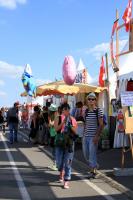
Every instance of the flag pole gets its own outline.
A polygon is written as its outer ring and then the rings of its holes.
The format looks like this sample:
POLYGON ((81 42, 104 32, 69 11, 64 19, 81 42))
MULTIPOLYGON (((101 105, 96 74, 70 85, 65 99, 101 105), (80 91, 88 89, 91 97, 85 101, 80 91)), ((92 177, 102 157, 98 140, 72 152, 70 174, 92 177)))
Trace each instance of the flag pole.
POLYGON ((106 64, 106 80, 107 94, 107 110, 108 116, 107 114, 108 118, 108 128, 109 126, 109 115, 110 101, 110 97, 109 84, 109 78, 108 65, 108 55, 106 52, 105 56, 106 64))
MULTIPOLYGON (((119 23, 119 22, 118 20, 116 31, 116 55, 120 54, 119 53, 119 31, 118 33, 119 29, 118 31, 119 23)), ((118 68, 119 69, 119 56, 116 56, 116 64, 118 68)), ((116 10, 116 20, 120 19, 119 18, 119 14, 117 8, 116 10)), ((117 79, 118 78, 119 72, 119 70, 116 72, 117 79)))

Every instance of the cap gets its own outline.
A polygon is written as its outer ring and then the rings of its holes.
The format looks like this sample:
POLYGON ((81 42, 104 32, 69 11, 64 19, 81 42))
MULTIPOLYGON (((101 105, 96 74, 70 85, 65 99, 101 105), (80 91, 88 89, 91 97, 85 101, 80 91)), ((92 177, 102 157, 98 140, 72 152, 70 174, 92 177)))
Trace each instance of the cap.
POLYGON ((95 93, 92 92, 88 94, 87 98, 91 97, 89 98, 95 98, 96 100, 96 96, 95 93))
POLYGON ((55 104, 51 104, 49 108, 49 111, 56 112, 58 109, 56 105, 55 104))

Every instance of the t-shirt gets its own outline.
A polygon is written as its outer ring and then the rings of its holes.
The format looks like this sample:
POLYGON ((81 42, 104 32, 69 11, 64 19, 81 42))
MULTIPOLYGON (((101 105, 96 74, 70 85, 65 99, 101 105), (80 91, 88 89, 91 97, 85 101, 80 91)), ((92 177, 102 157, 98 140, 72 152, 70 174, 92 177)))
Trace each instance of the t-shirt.
POLYGON ((18 109, 14 107, 10 108, 7 114, 8 122, 11 123, 18 123, 18 109))
MULTIPOLYGON (((96 135, 96 131, 98 127, 98 123, 96 111, 97 108, 96 108, 92 111, 87 110, 89 111, 86 113, 85 120, 85 125, 84 134, 85 136, 94 137, 96 135)), ((103 118, 103 113, 102 109, 98 108, 98 118, 103 118)))

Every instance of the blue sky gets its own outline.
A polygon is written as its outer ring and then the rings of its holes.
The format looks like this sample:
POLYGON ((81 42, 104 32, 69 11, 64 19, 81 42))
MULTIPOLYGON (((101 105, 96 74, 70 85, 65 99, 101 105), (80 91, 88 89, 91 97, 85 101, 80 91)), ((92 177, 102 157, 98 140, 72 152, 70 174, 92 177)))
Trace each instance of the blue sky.
MULTIPOLYGON (((25 64, 28 63, 31 65, 32 71, 38 85, 48 81, 54 81, 55 78, 60 79, 62 78, 62 64, 66 55, 72 55, 77 64, 80 58, 81 58, 89 73, 93 78, 98 76, 100 64, 100 57, 109 51, 109 45, 111 32, 113 23, 115 20, 116 7, 118 9, 121 23, 122 16, 129 0, 72 0, 0 0, 0 106, 7 106, 12 105, 14 101, 19 100, 20 102, 24 101, 20 95, 20 93, 24 91, 21 78, 25 64)), ((121 41, 121 49, 125 44, 127 36, 125 32, 123 32, 120 37, 121 41)))

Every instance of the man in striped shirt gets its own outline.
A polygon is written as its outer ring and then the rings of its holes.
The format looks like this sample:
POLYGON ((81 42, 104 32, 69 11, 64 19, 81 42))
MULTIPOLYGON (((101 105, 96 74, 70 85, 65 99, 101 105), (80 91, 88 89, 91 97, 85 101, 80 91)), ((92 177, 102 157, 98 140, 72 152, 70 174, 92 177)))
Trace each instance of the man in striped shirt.
POLYGON ((84 115, 85 121, 85 125, 83 141, 83 149, 85 157, 89 164, 90 173, 88 178, 94 178, 96 174, 97 164, 97 151, 98 143, 103 127, 103 112, 101 109, 97 107, 97 104, 96 100, 97 100, 95 93, 90 93, 87 97, 87 105, 88 107, 85 113, 85 117, 84 115))

